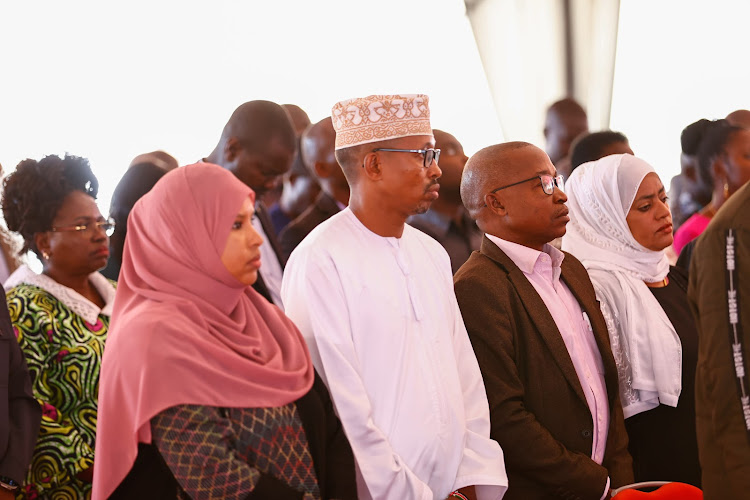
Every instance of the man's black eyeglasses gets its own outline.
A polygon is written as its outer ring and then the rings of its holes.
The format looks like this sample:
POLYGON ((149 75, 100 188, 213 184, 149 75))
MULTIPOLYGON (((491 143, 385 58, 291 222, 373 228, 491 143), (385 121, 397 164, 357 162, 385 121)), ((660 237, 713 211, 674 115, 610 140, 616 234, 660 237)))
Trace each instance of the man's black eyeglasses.
POLYGON ((419 149, 415 150, 411 149, 401 149, 381 148, 377 148, 372 151, 375 152, 380 151, 393 152, 397 152, 418 153, 423 155, 423 164, 424 168, 428 168, 432 165, 433 161, 438 162, 441 150, 432 148, 426 149, 419 149))
POLYGON ((492 190, 490 193, 494 193, 500 190, 514 186, 537 179, 540 179, 543 190, 545 194, 550 195, 554 194, 554 187, 557 186, 562 191, 564 191, 564 177, 561 175, 555 176, 544 174, 543 175, 539 175, 504 186, 492 190))

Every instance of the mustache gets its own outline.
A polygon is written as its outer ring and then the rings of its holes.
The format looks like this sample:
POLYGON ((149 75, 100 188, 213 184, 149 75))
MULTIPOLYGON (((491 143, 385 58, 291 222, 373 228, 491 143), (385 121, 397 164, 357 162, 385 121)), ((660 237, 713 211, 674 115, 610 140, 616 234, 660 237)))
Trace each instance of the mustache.
POLYGON ((437 179, 436 179, 432 181, 425 187, 425 188, 424 192, 427 193, 430 189, 431 187, 435 185, 439 185, 439 183, 437 179))

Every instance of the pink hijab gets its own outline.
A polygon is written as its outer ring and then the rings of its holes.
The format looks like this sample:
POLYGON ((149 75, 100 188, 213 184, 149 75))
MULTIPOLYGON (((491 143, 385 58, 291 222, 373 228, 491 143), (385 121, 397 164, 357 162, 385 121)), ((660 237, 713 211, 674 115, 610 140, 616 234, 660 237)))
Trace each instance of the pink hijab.
POLYGON ((165 409, 182 404, 196 404, 220 407, 278 407, 297 400, 309 391, 313 382, 314 372, 304 340, 295 326, 277 307, 270 304, 252 288, 241 284, 223 267, 221 256, 234 220, 245 198, 254 199, 254 193, 226 170, 215 165, 199 163, 174 170, 163 177, 150 192, 138 201, 130 215, 119 284, 101 371, 93 491, 93 499, 106 499, 129 472, 136 458, 138 442, 151 443, 150 419, 165 409))

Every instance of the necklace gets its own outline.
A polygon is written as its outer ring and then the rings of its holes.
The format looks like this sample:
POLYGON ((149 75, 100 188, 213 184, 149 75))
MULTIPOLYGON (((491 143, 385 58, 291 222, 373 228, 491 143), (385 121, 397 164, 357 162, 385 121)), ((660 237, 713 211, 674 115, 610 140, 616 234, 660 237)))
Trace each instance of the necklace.
POLYGON ((669 284, 669 280, 667 276, 664 279, 658 282, 646 282, 646 286, 653 288, 658 288, 665 287, 669 284))

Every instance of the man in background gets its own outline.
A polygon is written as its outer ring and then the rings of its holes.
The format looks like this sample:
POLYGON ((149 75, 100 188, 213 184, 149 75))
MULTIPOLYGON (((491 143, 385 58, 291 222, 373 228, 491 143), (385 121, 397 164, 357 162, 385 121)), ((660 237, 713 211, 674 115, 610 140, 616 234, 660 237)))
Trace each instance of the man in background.
POLYGON ((461 144, 453 135, 440 130, 434 129, 435 147, 441 151, 440 158, 440 166, 442 174, 439 180, 440 188, 440 195, 427 212, 411 216, 406 222, 424 232, 438 241, 445 249, 450 257, 452 270, 454 274, 468 258, 472 251, 479 250, 482 234, 466 211, 461 201, 460 192, 461 175, 468 159, 461 144))
POLYGON ((545 119, 544 134, 546 141, 546 151, 550 159, 557 169, 558 174, 568 178, 571 171, 569 153, 571 145, 575 138, 589 130, 587 115, 582 106, 572 98, 565 98, 554 103, 548 108, 545 119))
POLYGON ((282 231, 279 238, 284 257, 288 259, 291 253, 304 238, 318 225, 345 208, 349 202, 350 189, 342 169, 336 160, 334 152, 335 134, 331 118, 326 117, 306 130, 302 135, 299 155, 306 167, 316 178, 321 190, 314 203, 282 231))
MULTIPOLYGON (((280 179, 290 168, 296 152, 296 144, 295 133, 286 111, 278 104, 268 101, 257 100, 244 103, 235 110, 223 130, 218 143, 213 151, 203 161, 219 165, 231 171, 241 181, 256 192, 256 200, 276 186, 280 179)), ((267 210, 262 201, 257 201, 255 207, 256 215, 253 219, 253 225, 264 240, 260 248, 262 267, 258 274, 258 279, 253 287, 268 300, 283 309, 280 293, 284 262, 267 210)))

